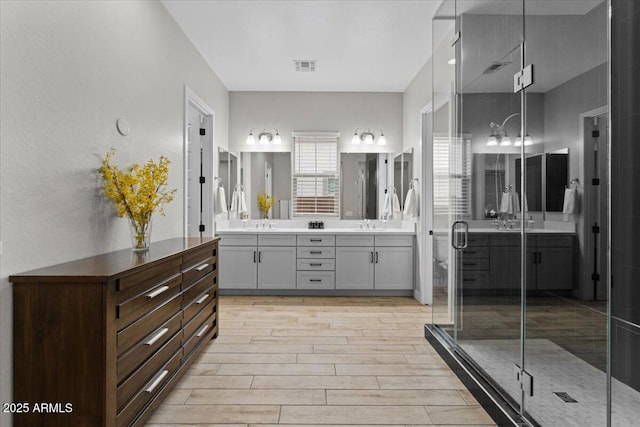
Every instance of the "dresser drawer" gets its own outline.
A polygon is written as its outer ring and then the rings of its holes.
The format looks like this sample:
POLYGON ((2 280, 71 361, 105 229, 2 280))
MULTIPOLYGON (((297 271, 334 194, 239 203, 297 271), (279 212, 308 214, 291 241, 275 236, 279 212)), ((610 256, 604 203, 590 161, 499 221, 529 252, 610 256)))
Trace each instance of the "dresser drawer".
POLYGON ((289 235, 271 234, 258 234, 258 246, 296 246, 296 234, 289 235))
POLYGON ((181 309, 182 294, 176 296, 140 319, 117 333, 117 352, 119 356, 134 345, 138 345, 141 340, 151 334, 162 324, 181 309))
POLYGON ((193 299, 188 302, 185 302, 185 307, 183 310, 183 324, 187 323, 201 310, 209 303, 217 298, 217 292, 218 288, 216 284, 212 286, 203 290, 200 294, 196 295, 193 299))
POLYGON ((187 252, 182 259, 182 265, 183 271, 191 268, 192 267, 200 265, 208 259, 213 257, 214 259, 217 255, 215 245, 208 245, 203 248, 187 252))
POLYGON ((117 414, 116 421, 117 427, 129 426, 150 401, 155 397, 172 378, 179 369, 181 360, 182 352, 178 351, 170 360, 156 371, 148 382, 144 384, 141 390, 133 397, 122 411, 117 414))
POLYGON ((117 388, 117 404, 119 413, 125 407, 133 396, 146 384, 152 379, 153 375, 157 373, 158 369, 168 361, 174 354, 180 350, 181 346, 181 334, 177 333, 141 366, 125 381, 117 388))
POLYGON ((257 246, 257 234, 220 234, 220 246, 257 246))
POLYGON ((489 271, 465 271, 462 275, 462 289, 488 289, 491 287, 490 284, 489 271))
POLYGON ((297 271, 297 289, 319 290, 328 289, 335 289, 335 271, 297 271))
POLYGON ((326 235, 322 234, 317 236, 311 235, 297 235, 297 246, 335 246, 335 235, 326 235))
POLYGON ((160 263, 152 267, 134 273, 118 279, 116 283, 117 297, 117 302, 121 303, 154 288, 160 283, 165 282, 180 273, 180 258, 176 258, 160 263))
POLYGON ((482 270, 489 270, 489 258, 480 258, 470 259, 465 256, 461 261, 463 271, 482 270))
POLYGON ((297 258, 315 258, 313 259, 322 258, 335 258, 335 247, 297 247, 297 258))
POLYGON ((215 314, 212 314, 202 322, 198 324, 193 335, 186 339, 183 348, 183 360, 188 359, 195 350, 206 338, 212 330, 216 328, 215 319, 215 314))
POLYGON ((191 303, 194 298, 199 295, 205 290, 211 287, 217 283, 217 272, 212 272, 204 277, 187 289, 183 290, 183 295, 182 306, 183 310, 187 305, 191 303))
POLYGON ((183 276, 182 283, 183 281, 182 289, 187 289, 197 281, 204 277, 208 274, 217 269, 216 261, 217 261, 215 257, 210 257, 199 262, 186 271, 183 271, 183 276))
POLYGON ((120 330, 135 321, 139 319, 147 313, 154 310, 158 306, 180 292, 182 280, 182 276, 178 274, 163 282, 159 283, 155 287, 145 290, 144 292, 118 304, 116 309, 117 327, 120 330))
POLYGON ((340 235, 336 237, 336 246, 374 246, 374 235, 364 235, 340 235))
POLYGON ((297 259, 297 270, 335 270, 335 259, 297 259))
POLYGON ((397 247, 401 247, 412 246, 414 237, 413 235, 403 235, 387 236, 383 236, 375 235, 375 246, 397 247))
POLYGON ((120 383, 126 378, 152 354, 164 345, 170 338, 176 334, 181 337, 180 331, 182 323, 182 311, 178 313, 155 329, 140 342, 117 359, 117 382, 120 383))
POLYGON ((204 303, 206 304, 203 309, 196 314, 193 319, 184 325, 183 332, 183 342, 185 342, 201 328, 207 318, 211 315, 215 313, 215 305, 213 299, 209 299, 208 303, 204 303))

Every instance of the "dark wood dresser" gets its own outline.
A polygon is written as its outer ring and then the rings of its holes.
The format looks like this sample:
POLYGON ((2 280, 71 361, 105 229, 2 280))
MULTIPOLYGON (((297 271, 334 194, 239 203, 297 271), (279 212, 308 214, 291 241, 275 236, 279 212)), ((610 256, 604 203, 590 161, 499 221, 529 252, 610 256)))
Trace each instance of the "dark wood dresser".
POLYGON ((208 342, 218 335, 218 238, 179 238, 152 243, 150 251, 136 254, 129 249, 83 259, 11 276, 10 280, 14 285, 14 403, 23 404, 23 413, 14 413, 14 426, 140 426, 144 423, 208 342))

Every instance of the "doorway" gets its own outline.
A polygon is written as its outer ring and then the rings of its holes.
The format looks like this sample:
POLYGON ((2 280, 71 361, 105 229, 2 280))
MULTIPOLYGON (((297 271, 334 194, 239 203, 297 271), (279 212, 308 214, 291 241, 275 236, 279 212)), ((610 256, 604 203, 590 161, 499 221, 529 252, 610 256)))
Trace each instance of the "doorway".
POLYGON ((213 236, 214 232, 213 209, 213 195, 214 115, 214 111, 189 88, 185 85, 184 100, 184 125, 183 129, 184 153, 184 236, 213 236))

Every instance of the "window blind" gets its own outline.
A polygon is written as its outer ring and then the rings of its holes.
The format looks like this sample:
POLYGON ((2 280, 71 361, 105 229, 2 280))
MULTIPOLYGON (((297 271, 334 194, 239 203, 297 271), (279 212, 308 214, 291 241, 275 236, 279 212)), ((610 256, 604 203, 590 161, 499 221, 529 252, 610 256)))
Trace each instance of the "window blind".
POLYGON ((340 185, 339 181, 338 144, 338 137, 318 136, 295 136, 294 141, 294 168, 292 176, 293 202, 293 216, 339 216, 339 193, 340 185))
POLYGON ((447 136, 434 136, 433 149, 433 203, 434 215, 447 215, 454 212, 457 216, 471 217, 471 172, 472 166, 471 141, 467 138, 451 138, 447 136))

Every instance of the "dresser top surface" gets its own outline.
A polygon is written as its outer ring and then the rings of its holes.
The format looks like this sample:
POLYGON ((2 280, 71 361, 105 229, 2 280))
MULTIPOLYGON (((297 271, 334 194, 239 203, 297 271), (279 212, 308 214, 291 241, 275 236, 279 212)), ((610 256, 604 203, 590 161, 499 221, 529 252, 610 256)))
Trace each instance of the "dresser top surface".
POLYGON ((72 277, 74 282, 104 282, 108 279, 114 279, 122 275, 130 274, 131 270, 150 267, 179 254, 218 241, 219 237, 190 237, 186 238, 175 238, 151 243, 149 251, 134 252, 130 249, 125 249, 59 264, 41 268, 10 276, 9 280, 15 284, 50 281, 59 282, 61 278, 69 281, 72 277))

